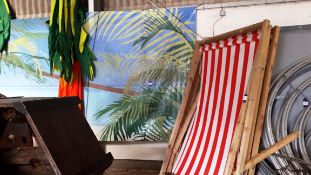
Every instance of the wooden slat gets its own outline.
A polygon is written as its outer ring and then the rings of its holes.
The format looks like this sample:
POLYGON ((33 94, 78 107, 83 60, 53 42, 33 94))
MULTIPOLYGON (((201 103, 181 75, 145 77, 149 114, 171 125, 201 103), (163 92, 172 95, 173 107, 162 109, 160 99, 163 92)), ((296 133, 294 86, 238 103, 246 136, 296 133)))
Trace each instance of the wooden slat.
MULTIPOLYGON (((0 169, 1 175, 54 175, 53 170, 48 161, 43 151, 40 147, 29 147, 20 149, 2 152, 1 159, 4 161, 0 163, 0 169), (33 161, 31 161, 35 159, 38 161, 33 161), (35 162, 35 164, 31 163, 35 162)), ((114 160, 113 164, 105 171, 104 175, 154 175, 158 174, 161 167, 162 161, 130 160, 114 160)), ((102 146, 105 147, 104 143, 102 146)))
MULTIPOLYGON (((267 102, 269 93, 271 80, 272 76, 272 70, 274 65, 278 42, 280 30, 280 27, 277 26, 272 29, 272 38, 270 43, 268 61, 267 66, 265 72, 265 79, 263 83, 263 88, 261 98, 260 100, 259 111, 257 119, 253 124, 249 145, 247 159, 249 159, 257 154, 259 150, 260 140, 261 138, 263 125, 267 102)), ((255 167, 253 167, 249 170, 248 175, 254 175, 255 173, 255 167)))
POLYGON ((178 155, 178 151, 182 144, 183 139, 185 135, 192 120, 195 113, 198 99, 199 93, 199 88, 198 88, 195 95, 195 99, 190 109, 185 118, 185 120, 182 124, 177 135, 176 140, 174 145, 172 154, 170 160, 170 162, 172 162, 168 168, 168 172, 171 172, 174 164, 178 155))
POLYGON ((41 165, 37 167, 33 167, 33 165, 29 165, 31 164, 27 165, 0 165, 0 167, 1 175, 55 175, 53 171, 53 170, 50 165, 41 165))
MULTIPOLYGON (((245 120, 245 114, 247 110, 248 102, 249 101, 245 101, 247 102, 242 104, 236 125, 234 133, 232 140, 231 147, 229 151, 228 157, 225 170, 225 174, 231 174, 233 170, 235 161, 236 159, 237 152, 239 148, 243 130, 243 128, 245 120)), ((252 76, 251 75, 246 89, 247 94, 250 90, 253 79, 252 81, 252 76)))
POLYGON ((197 75, 201 58, 200 46, 198 41, 196 41, 190 69, 188 76, 187 83, 185 88, 185 92, 180 106, 179 109, 173 130, 171 136, 166 155, 166 159, 163 162, 162 168, 161 169, 160 174, 165 174, 168 170, 169 166, 170 168, 174 162, 170 162, 172 154, 173 154, 173 150, 175 143, 180 127, 183 123, 186 111, 189 108, 190 104, 189 104, 192 97, 195 89, 194 87, 196 86, 194 82, 198 77, 200 75, 197 75))
POLYGON ((0 121, 0 149, 6 149, 20 147, 26 147, 33 146, 33 142, 31 132, 29 125, 25 122, 21 123, 17 122, 10 122, 4 121, 6 122, 0 121), (3 131, 1 130, 4 129, 3 131))
POLYGON ((276 143, 270 147, 258 154, 257 154, 248 161, 247 162, 244 168, 244 171, 249 169, 265 159, 285 146, 293 141, 299 137, 300 133, 300 132, 297 131, 287 136, 280 140, 276 143))
POLYGON ((271 27, 269 21, 264 21, 261 31, 261 38, 255 58, 255 60, 252 69, 253 73, 252 78, 254 80, 248 99, 248 105, 246 114, 245 119, 240 146, 240 152, 238 153, 236 165, 236 175, 240 175, 243 171, 245 166, 246 158, 249 145, 248 145, 250 137, 251 127, 254 119, 256 121, 258 111, 260 98, 266 65, 267 61, 268 51, 270 41, 271 27))
MULTIPOLYGON (((253 82, 254 72, 255 74, 255 72, 253 68, 256 66, 253 66, 251 73, 250 77, 247 84, 246 93, 249 94, 248 100, 244 103, 242 105, 236 125, 232 141, 231 146, 228 157, 225 170, 225 174, 231 174, 233 170, 235 161, 236 161, 236 157, 240 146, 242 136, 244 127, 246 114, 248 107, 248 105, 252 97, 252 95, 249 90, 255 86, 252 85, 257 84, 257 81, 253 82)), ((248 30, 255 28, 257 29, 255 30, 259 30, 261 29, 262 34, 266 31, 262 30, 266 27, 264 26, 269 26, 269 21, 265 19, 262 23, 258 23, 249 27, 244 28, 247 32, 251 32, 248 30), (257 26, 260 24, 262 26, 257 26)), ((257 60, 259 51, 257 51, 253 65, 257 65, 259 60, 258 59, 257 60)), ((262 48, 262 37, 261 37, 258 49, 262 48)), ((237 33, 240 30, 236 30, 237 33)))

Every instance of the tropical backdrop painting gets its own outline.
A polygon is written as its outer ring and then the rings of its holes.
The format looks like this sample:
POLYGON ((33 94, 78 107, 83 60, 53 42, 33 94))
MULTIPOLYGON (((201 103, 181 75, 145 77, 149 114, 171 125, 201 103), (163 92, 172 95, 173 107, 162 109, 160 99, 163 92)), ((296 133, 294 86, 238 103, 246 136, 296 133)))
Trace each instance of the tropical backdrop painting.
POLYGON ((11 34, 7 53, 2 53, 0 60, 0 92, 7 96, 42 96, 46 97, 57 96, 58 80, 53 78, 48 77, 49 73, 49 63, 47 43, 48 32, 48 28, 46 24, 47 18, 40 18, 36 19, 11 20, 11 34))
MULTIPOLYGON (((85 27, 91 37, 89 44, 97 58, 96 64, 96 78, 92 81, 86 81, 86 87, 84 91, 85 112, 87 119, 99 140, 108 141, 130 141, 137 140, 160 141, 168 141, 178 110, 182 97, 194 45, 195 33, 196 9, 192 7, 180 8, 158 9, 139 11, 114 11, 89 13, 85 27)), ((31 19, 27 20, 12 20, 12 33, 8 55, 1 59, 0 88, 0 93, 10 96, 20 95, 25 96, 57 96, 58 81, 57 76, 49 77, 49 71, 47 41, 48 29, 45 23, 46 19, 31 19), (30 93, 35 91, 38 93, 30 93)))
POLYGON ((97 70, 96 78, 94 83, 104 85, 107 90, 89 89, 88 102, 94 104, 88 106, 88 119, 90 123, 99 135, 101 140, 137 140, 168 141, 178 110, 179 105, 181 101, 192 54, 194 45, 195 32, 196 9, 193 7, 185 8, 158 9, 141 11, 127 11, 105 12, 95 13, 90 15, 86 26, 92 37, 90 43, 98 59, 96 64, 97 70))

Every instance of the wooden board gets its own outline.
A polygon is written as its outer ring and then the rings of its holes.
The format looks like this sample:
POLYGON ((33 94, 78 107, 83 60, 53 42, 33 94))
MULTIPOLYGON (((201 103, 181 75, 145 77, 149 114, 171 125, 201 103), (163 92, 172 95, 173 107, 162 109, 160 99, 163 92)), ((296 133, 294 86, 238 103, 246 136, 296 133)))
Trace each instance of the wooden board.
POLYGON ((33 146, 33 142, 30 128, 28 124, 29 123, 11 122, 6 122, 0 121, 0 150, 3 149, 7 149, 21 147, 29 147, 33 146))
POLYGON ((283 138, 273 145, 260 153, 259 153, 254 156, 248 161, 246 163, 243 172, 249 169, 265 159, 271 155, 287 145, 299 137, 301 133, 299 132, 295 132, 283 138))
MULTIPOLYGON (((272 71, 275 61, 276 54, 278 42, 280 31, 280 27, 277 26, 272 29, 272 37, 269 48, 268 62, 267 65, 265 72, 265 79, 263 83, 263 87, 262 94, 260 100, 259 110, 257 118, 257 120, 253 123, 251 135, 249 145, 250 146, 248 150, 247 157, 247 159, 249 159, 257 154, 259 150, 260 141, 262 133, 266 108, 269 92, 272 75, 272 71)), ((248 175, 254 175, 255 173, 255 169, 256 165, 250 169, 249 170, 248 175)))
POLYGON ((78 97, 69 97, 67 98, 57 98, 33 100, 28 101, 26 100, 16 100, 14 106, 25 115, 28 122, 35 136, 39 146, 42 147, 56 175, 77 175, 102 174, 106 168, 108 168, 112 162, 113 158, 111 154, 105 154, 98 141, 87 122, 83 114, 78 107, 80 101, 78 97))
MULTIPOLYGON (((14 150, 3 152, 0 157, 5 161, 5 163, 1 162, 0 171, 2 175, 55 175, 52 168, 49 163, 43 151, 40 147, 33 147, 29 148, 23 148, 19 150, 14 150), (37 159, 36 167, 29 161, 32 159, 37 159)), ((133 160, 114 160, 111 166, 105 171, 104 175, 155 175, 159 174, 162 162, 160 161, 133 160)), ((102 142, 101 144, 104 148, 105 145, 102 142)))

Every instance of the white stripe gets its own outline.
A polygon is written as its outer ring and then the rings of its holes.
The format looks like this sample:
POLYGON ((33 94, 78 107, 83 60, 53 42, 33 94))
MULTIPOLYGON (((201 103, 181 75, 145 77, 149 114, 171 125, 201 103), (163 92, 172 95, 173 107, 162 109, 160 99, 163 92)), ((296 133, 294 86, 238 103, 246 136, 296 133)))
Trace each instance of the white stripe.
MULTIPOLYGON (((210 75, 211 71, 210 72, 211 66, 210 68, 211 64, 212 56, 212 51, 208 52, 208 64, 209 66, 207 67, 208 69, 207 73, 205 79, 206 77, 206 85, 204 90, 205 92, 204 101, 203 99, 203 104, 199 104, 204 106, 202 106, 202 111, 201 116, 198 116, 199 122, 199 126, 197 132, 193 137, 195 137, 194 143, 191 147, 191 150, 189 156, 185 159, 187 159, 185 166, 185 167, 181 173, 181 174, 185 174, 190 163, 196 148, 198 145, 199 140, 199 136, 202 130, 203 124, 204 113, 206 106, 207 96, 210 79, 210 75)), ((190 168, 192 168, 196 169, 196 167, 194 166, 190 168)), ((197 157, 198 160, 201 157, 197 157)))
MULTIPOLYGON (((242 39, 245 38, 241 35, 237 35, 236 38, 237 36, 236 44, 232 43, 233 39, 232 37, 228 38, 228 41, 227 46, 241 45, 246 43, 247 42, 254 42, 253 38, 254 34, 253 36, 252 32, 251 32, 247 33, 247 35, 246 42, 243 42, 242 39)), ((203 47, 205 51, 215 50, 215 49, 223 48, 225 47, 224 42, 224 40, 221 40, 216 42, 210 43, 205 45, 200 48, 200 51, 204 50, 203 49, 203 47), (217 48, 216 47, 218 43, 219 45, 219 47, 217 48), (211 46, 211 49, 208 48, 211 46)), ((258 36, 257 39, 259 39, 261 34, 261 32, 260 31, 256 31, 258 32, 258 36)))
POLYGON ((226 63, 229 64, 230 64, 229 67, 228 73, 227 86, 222 88, 226 88, 224 102, 224 107, 223 116, 220 116, 221 121, 222 119, 221 126, 219 131, 219 135, 216 143, 213 144, 217 144, 216 147, 215 153, 213 157, 213 160, 211 168, 211 172, 214 172, 219 154, 221 143, 224 136, 224 134, 225 124, 228 118, 227 114, 229 109, 229 105, 231 90, 232 78, 231 78, 233 73, 234 61, 235 47, 233 48, 231 48, 230 63, 226 63))
MULTIPOLYGON (((192 142, 188 141, 190 142, 186 143, 187 144, 186 148, 181 156, 182 156, 180 161, 178 165, 177 164, 176 174, 177 172, 180 168, 184 168, 182 167, 180 167, 182 162, 189 157, 185 157, 186 153, 186 151, 191 148, 189 148, 190 146, 192 147, 194 146, 189 144, 192 142)), ((201 96, 203 95, 201 95, 203 83, 203 78, 201 78, 201 84, 200 89, 201 87, 199 100, 197 104, 197 105, 196 117, 194 123, 195 124, 199 121, 196 121, 200 119, 197 115, 198 115, 198 111, 200 104, 201 106, 200 102, 202 97, 201 96)), ((204 64, 205 65, 206 65, 206 61, 210 60, 209 58, 208 60, 208 58, 210 54, 206 55, 207 54, 203 54, 203 59, 201 69, 201 76, 203 76, 203 73, 204 69, 202 68, 204 64)), ((193 127, 189 137, 190 141, 192 138, 196 136, 196 134, 194 132, 195 127, 193 127)), ((210 61, 207 64, 207 70, 210 70, 210 61)), ((207 75, 209 75, 208 73, 207 75)), ((189 135, 189 132, 188 133, 189 135)))
POLYGON ((234 93, 234 98, 233 102, 232 111, 230 118, 229 130, 228 131, 228 137, 227 135, 225 150, 223 155, 222 160, 220 167, 220 172, 224 172, 225 166, 226 166, 226 162, 228 157, 228 153, 230 148, 232 139, 234 124, 235 119, 236 115, 240 115, 237 112, 237 105, 239 100, 242 100, 238 98, 239 96, 239 94, 240 88, 244 88, 239 86, 241 86, 241 80, 243 68, 244 59, 245 45, 245 44, 242 45, 240 45, 240 56, 238 64, 237 81, 232 83, 236 83, 235 88, 236 86, 236 90, 234 93))
MULTIPOLYGON (((221 67, 220 80, 219 85, 219 89, 217 101, 217 105, 215 110, 214 119, 213 125, 211 126, 212 128, 212 133, 210 139, 209 146, 208 144, 208 149, 210 149, 209 154, 208 153, 206 157, 205 155, 205 161, 209 162, 208 161, 210 157, 211 150, 214 144, 215 138, 218 120, 220 120, 221 119, 219 115, 221 105, 220 107, 221 102, 222 92, 222 91, 224 83, 224 79, 226 66, 226 60, 227 48, 223 49, 223 54, 220 59, 224 60, 223 61, 221 67), (213 127, 214 126, 216 127, 213 127)), ((203 173, 205 172, 206 166, 205 167, 203 163, 202 171, 203 169, 203 173)), ((209 174, 214 174, 210 172, 213 172, 214 170, 210 171, 209 170, 209 174)), ((214 160, 213 162, 215 162, 214 160)))
MULTIPOLYGON (((198 116, 197 118, 198 112, 197 110, 196 110, 193 117, 192 121, 186 133, 186 136, 184 140, 183 141, 182 146, 179 152, 180 152, 176 161, 174 164, 172 172, 176 174, 178 170, 179 168, 180 170, 180 165, 182 161, 183 161, 185 156, 185 152, 189 149, 189 143, 190 141, 187 142, 188 138, 189 140, 193 137, 193 133, 195 128, 193 125, 196 123, 198 116), (191 131, 190 129, 191 127, 191 131)), ((199 93, 198 101, 200 101, 201 97, 201 91, 200 89, 199 93)), ((202 82, 201 80, 201 84, 202 86, 202 82)), ((204 62, 204 58, 203 61, 201 62, 204 62)), ((201 89, 202 87, 199 88, 201 89)), ((197 107, 198 109, 198 104, 197 107)))
MULTIPOLYGON (((188 142, 184 142, 182 145, 181 149, 179 150, 179 154, 177 160, 174 164, 172 172, 175 173, 176 173, 178 167, 178 163, 180 160, 182 156, 183 151, 187 150, 185 148, 187 144, 188 146, 190 145, 186 143, 188 142)), ((186 136, 184 140, 185 141, 187 141, 189 137, 193 131, 194 127, 193 129, 193 126, 196 120, 197 116, 197 111, 196 111, 193 117, 194 117, 191 122, 189 126, 189 129, 192 128, 190 132, 187 132, 186 136)))
MULTIPOLYGON (((175 166, 177 166, 173 169, 173 173, 177 173, 177 171, 181 168, 180 165, 183 161, 184 161, 186 152, 189 148, 190 144, 190 141, 195 135, 193 132, 194 132, 195 126, 194 128, 193 126, 191 131, 187 131, 185 142, 183 147, 187 147, 185 148, 183 148, 179 151, 183 154, 180 154, 175 166), (188 138, 189 140, 187 143, 188 138)), ((201 91, 202 93, 203 78, 201 78, 199 96, 197 104, 197 108, 194 117, 195 117, 193 122, 192 125, 193 125, 197 122, 198 116, 198 110, 202 96, 201 91)), ((208 58, 203 52, 202 57, 203 57, 202 62, 202 66, 206 64, 207 63, 205 63, 208 58)), ((201 71, 202 71, 200 75, 203 76, 203 72, 204 70, 201 66, 201 71)), ((209 66, 208 64, 207 66, 209 66)), ((209 69, 208 67, 207 69, 209 69)), ((191 128, 190 126, 189 128, 191 128)))
MULTIPOLYGON (((214 75, 213 81, 212 83, 212 87, 210 95, 209 104, 207 116, 207 121, 206 126, 204 129, 204 133, 201 146, 200 148, 203 151, 204 148, 208 146, 209 145, 206 145, 207 136, 209 128, 210 127, 212 127, 211 123, 212 113, 212 109, 214 105, 218 105, 213 101, 215 93, 214 95, 214 93, 216 84, 217 70, 218 64, 219 58, 218 60, 219 54, 219 50, 214 50, 216 51, 215 58, 214 75)), ((199 159, 203 159, 204 159, 204 160, 201 168, 199 166, 200 170, 199 174, 205 173, 203 172, 202 171, 202 167, 205 167, 204 164, 204 163, 206 160, 204 158, 206 157, 201 157, 202 155, 201 151, 198 155, 199 155, 199 159)), ((206 155, 209 155, 208 149, 206 155)))

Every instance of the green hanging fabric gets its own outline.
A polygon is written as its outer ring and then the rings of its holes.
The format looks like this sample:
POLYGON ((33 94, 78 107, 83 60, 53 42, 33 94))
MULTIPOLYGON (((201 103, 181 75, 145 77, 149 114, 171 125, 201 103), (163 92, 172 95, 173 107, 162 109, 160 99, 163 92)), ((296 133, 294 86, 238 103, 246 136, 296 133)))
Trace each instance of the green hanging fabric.
POLYGON ((81 63, 82 71, 88 78, 92 80, 95 76, 95 67, 94 63, 95 57, 87 43, 88 36, 83 27, 83 25, 86 19, 86 13, 87 9, 82 5, 86 3, 82 0, 52 0, 51 9, 50 19, 49 24, 49 42, 50 68, 52 73, 56 70, 60 72, 60 76, 64 78, 68 82, 72 81, 73 73, 73 63, 77 60, 81 63))
POLYGON ((0 0, 0 53, 2 54, 3 51, 7 48, 7 44, 9 40, 10 30, 10 13, 8 5, 6 1, 7 0, 0 0))

